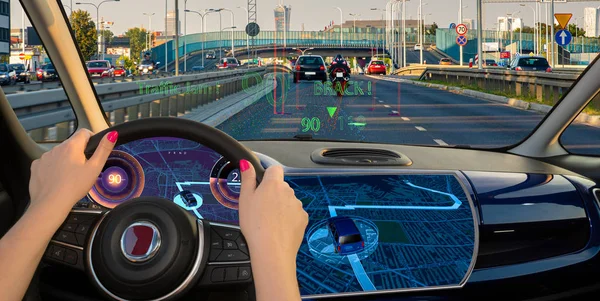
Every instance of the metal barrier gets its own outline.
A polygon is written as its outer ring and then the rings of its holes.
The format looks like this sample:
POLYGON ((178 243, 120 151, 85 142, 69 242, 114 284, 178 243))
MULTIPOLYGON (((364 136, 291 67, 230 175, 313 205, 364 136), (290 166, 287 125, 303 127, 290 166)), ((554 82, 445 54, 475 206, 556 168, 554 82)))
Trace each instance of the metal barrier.
MULTIPOLYGON (((268 68, 252 68, 213 72, 208 72, 191 75, 164 77, 159 76, 127 82, 98 83, 95 88, 99 99, 112 125, 135 119, 153 116, 178 116, 190 111, 194 108, 202 106, 262 82, 262 75, 267 72, 268 68)), ((68 99, 63 89, 52 89, 7 95, 8 101, 25 129, 35 141, 63 140, 68 137, 74 127, 75 117, 68 99), (49 129, 54 129, 56 139, 48 139, 49 129)))
POLYGON ((551 100, 553 105, 557 102, 562 94, 574 83, 579 76, 579 73, 567 72, 559 73, 513 71, 504 69, 482 69, 456 68, 426 67, 421 76, 421 80, 435 80, 453 84, 468 86, 475 86, 480 89, 492 92, 500 92, 519 96, 535 98, 539 101, 545 100, 551 100))

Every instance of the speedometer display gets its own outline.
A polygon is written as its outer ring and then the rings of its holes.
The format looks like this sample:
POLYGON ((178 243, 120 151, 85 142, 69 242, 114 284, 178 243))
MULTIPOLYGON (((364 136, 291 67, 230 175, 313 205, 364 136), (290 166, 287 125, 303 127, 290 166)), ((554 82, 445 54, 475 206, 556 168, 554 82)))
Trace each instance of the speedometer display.
POLYGON ((241 175, 238 169, 233 166, 229 161, 222 157, 212 168, 210 182, 210 187, 213 194, 219 203, 226 207, 237 210, 239 207, 239 196, 241 184, 241 175))
POLYGON ((138 160, 128 153, 123 151, 114 150, 108 159, 103 170, 97 179, 89 194, 92 199, 100 205, 109 208, 113 208, 119 204, 126 201, 140 196, 144 188, 145 178, 143 169, 138 160))

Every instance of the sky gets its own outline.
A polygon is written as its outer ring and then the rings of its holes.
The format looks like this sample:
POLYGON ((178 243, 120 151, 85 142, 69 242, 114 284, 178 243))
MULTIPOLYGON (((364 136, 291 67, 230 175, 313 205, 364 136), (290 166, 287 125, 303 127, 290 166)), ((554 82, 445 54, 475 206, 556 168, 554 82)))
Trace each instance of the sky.
MULTIPOLYGON (((351 0, 284 0, 282 4, 291 6, 290 30, 301 30, 303 23, 305 30, 321 30, 333 20, 337 25, 340 20, 340 13, 334 6, 342 8, 344 21, 353 19, 349 13, 362 14, 357 20, 381 19, 381 11, 372 11, 371 8, 385 9, 387 0, 367 0, 363 1, 351 0)), ((175 0, 121 0, 115 3, 107 2, 100 7, 100 17, 113 22, 112 30, 117 35, 124 33, 130 27, 141 27, 148 28, 148 17, 142 13, 156 13, 152 18, 152 27, 156 30, 164 30, 165 1, 167 1, 169 10, 174 10, 175 0)), ((458 14, 459 0, 423 0, 423 13, 426 17, 427 23, 436 22, 440 27, 445 28, 451 23, 458 21, 458 14)), ((519 7, 519 3, 485 3, 483 13, 485 22, 484 28, 491 29, 499 16, 518 11, 517 17, 522 17, 526 26, 532 26, 534 15, 530 7, 519 7)), ((191 10, 200 10, 212 8, 227 8, 234 11, 235 25, 239 29, 245 28, 246 20, 246 12, 237 6, 247 7, 247 0, 187 0, 187 8, 191 10)), ((282 0, 256 0, 258 23, 262 30, 274 30, 274 18, 273 9, 282 0)), ((600 7, 600 0, 590 0, 584 2, 555 4, 555 13, 574 13, 570 23, 575 22, 575 18, 582 17, 584 7, 600 7)), ((11 28, 20 28, 22 8, 17 0, 11 0, 11 28)), ((79 1, 98 3, 102 0, 62 0, 63 5, 70 6, 72 2, 75 7, 88 10, 95 21, 96 15, 96 9, 90 5, 75 5, 79 1)), ((187 14, 187 33, 193 33, 200 32, 200 17, 195 14, 187 14)), ((463 18, 476 19, 476 0, 463 0, 463 6, 468 5, 463 10, 463 18)), ((407 8, 406 17, 418 18, 419 0, 408 0, 406 4, 407 8)), ((211 14, 206 17, 207 31, 219 31, 219 19, 218 14, 211 14)), ((230 12, 223 12, 222 17, 223 28, 231 26, 230 12)), ((184 0, 179 0, 181 21, 183 33, 184 0)), ((579 19, 579 26, 583 27, 583 19, 579 19)), ((531 2, 523 3, 529 6, 534 6, 531 2)), ((69 7, 64 9, 69 14, 69 7)), ((30 23, 26 20, 26 26, 30 23)))

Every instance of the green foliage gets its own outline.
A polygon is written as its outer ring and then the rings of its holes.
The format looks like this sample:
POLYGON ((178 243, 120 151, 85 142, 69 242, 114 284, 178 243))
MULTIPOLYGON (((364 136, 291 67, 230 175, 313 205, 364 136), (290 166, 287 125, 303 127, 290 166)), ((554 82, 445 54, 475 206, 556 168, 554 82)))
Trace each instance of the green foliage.
POLYGON ((114 33, 108 29, 105 29, 100 31, 104 38, 105 44, 109 44, 113 42, 112 41, 114 37, 114 33))
POLYGON ((80 50, 82 53, 85 60, 89 60, 92 56, 97 53, 97 38, 96 25, 92 20, 88 11, 78 10, 71 13, 70 20, 71 26, 75 34, 75 37, 80 50))
POLYGON ((130 28, 126 33, 125 31, 125 36, 129 37, 130 41, 131 56, 135 61, 141 57, 141 53, 146 47, 146 39, 148 32, 142 28, 136 27, 134 28, 130 28))
POLYGON ((434 22, 429 28, 426 33, 426 34, 435 36, 436 34, 436 30, 440 27, 437 25, 438 24, 434 22))
POLYGON ((117 65, 122 66, 127 70, 134 69, 135 66, 134 63, 133 59, 130 58, 123 55, 117 59, 117 65))

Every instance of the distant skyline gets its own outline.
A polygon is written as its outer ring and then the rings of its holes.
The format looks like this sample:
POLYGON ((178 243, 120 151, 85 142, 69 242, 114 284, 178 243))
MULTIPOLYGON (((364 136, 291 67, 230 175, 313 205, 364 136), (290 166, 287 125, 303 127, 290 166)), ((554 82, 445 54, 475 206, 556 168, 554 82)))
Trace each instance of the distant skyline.
MULTIPOLYGON (((316 31, 321 30, 333 20, 335 24, 339 24, 340 18, 339 11, 332 6, 338 6, 342 8, 344 21, 354 20, 350 13, 361 14, 356 20, 380 20, 382 12, 370 10, 374 8, 385 9, 386 0, 357 1, 353 0, 329 0, 326 5, 322 0, 288 0, 282 2, 286 5, 293 5, 293 17, 289 30, 296 31, 302 30, 302 24, 307 31, 316 31)), ((155 13, 152 19, 152 30, 164 31, 165 0, 122 0, 114 3, 106 2, 100 8, 100 17, 108 21, 115 21, 112 30, 116 35, 123 34, 128 28, 137 27, 148 28, 148 17, 143 15, 144 12, 155 13)), ((442 28, 447 28, 449 24, 458 22, 458 6, 459 0, 423 0, 423 13, 428 24, 435 22, 442 28)), ((498 18, 517 11, 522 11, 515 16, 522 18, 525 26, 533 26, 533 13, 531 8, 519 6, 519 3, 486 3, 484 7, 484 28, 491 29, 498 18)), ((245 28, 246 23, 246 12, 237 6, 247 7, 247 0, 215 0, 208 2, 214 5, 206 6, 207 1, 193 0, 187 0, 187 9, 196 10, 225 7, 232 10, 235 15, 235 25, 239 29, 245 28)), ((257 10, 258 22, 262 30, 274 30, 275 26, 273 10, 280 0, 257 0, 257 10)), ((572 3, 555 3, 555 13, 574 13, 570 23, 575 23, 576 18, 583 17, 583 11, 585 7, 600 7, 600 0, 572 3)), ((11 4, 11 28, 21 28, 21 15, 22 9, 19 1, 13 0, 11 4)), ((187 14, 187 34, 200 32, 200 17, 195 14, 187 14)), ((463 18, 476 20, 476 0, 463 0, 463 5, 469 5, 463 11, 463 18)), ((417 19, 419 1, 415 0, 406 2, 407 10, 406 14, 407 18, 417 19)), ((219 19, 218 14, 211 14, 206 17, 207 31, 219 31, 219 19)), ((74 5, 77 1, 73 0, 74 9, 80 8, 89 11, 94 21, 96 20, 96 10, 92 5, 74 5)), ((222 12, 222 23, 224 28, 231 26, 230 12, 222 12)), ((181 33, 183 32, 184 20, 184 0, 180 0, 181 33)), ((174 10, 174 0, 168 0, 168 11, 174 10)), ((62 0, 63 5, 70 6, 71 0, 62 0)), ((101 0, 89 0, 85 2, 99 4, 101 0)), ((533 2, 522 3, 529 6, 534 6, 533 2)), ((583 28, 583 20, 579 19, 579 26, 583 28)), ((542 17, 541 22, 545 22, 546 18, 542 17)), ((69 8, 64 9, 69 15, 69 8)), ((26 26, 30 24, 27 20, 26 26)))

